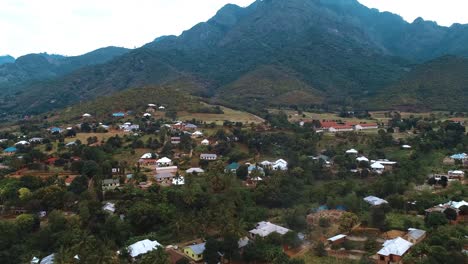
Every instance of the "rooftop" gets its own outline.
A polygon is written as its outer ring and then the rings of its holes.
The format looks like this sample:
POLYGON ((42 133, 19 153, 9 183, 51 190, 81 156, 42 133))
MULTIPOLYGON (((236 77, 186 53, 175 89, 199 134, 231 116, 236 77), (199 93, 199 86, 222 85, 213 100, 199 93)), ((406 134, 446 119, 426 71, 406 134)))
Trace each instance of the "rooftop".
POLYGON ((279 233, 277 234, 283 235, 289 232, 290 230, 286 228, 273 224, 269 222, 262 221, 257 224, 256 228, 249 231, 250 233, 258 235, 262 237, 265 237, 269 235, 274 232, 279 233))
POLYGON ((378 252, 379 255, 387 256, 391 255, 402 256, 410 249, 413 244, 400 237, 391 240, 387 240, 383 245, 383 248, 379 251, 378 252))
POLYGON ((133 244, 128 247, 129 254, 134 258, 140 255, 145 254, 157 248, 157 247, 161 247, 162 245, 156 241, 152 241, 148 239, 147 239, 140 241, 133 244))
POLYGON ((203 253, 205 251, 205 247, 206 243, 202 243, 200 244, 199 244, 188 246, 188 248, 192 249, 193 252, 198 255, 203 253))

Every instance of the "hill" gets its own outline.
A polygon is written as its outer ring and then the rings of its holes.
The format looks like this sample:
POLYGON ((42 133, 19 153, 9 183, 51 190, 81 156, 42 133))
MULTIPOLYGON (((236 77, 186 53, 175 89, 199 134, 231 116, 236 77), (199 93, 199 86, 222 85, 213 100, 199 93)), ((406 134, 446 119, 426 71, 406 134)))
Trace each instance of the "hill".
POLYGON ((468 55, 465 43, 468 36, 467 26, 461 25, 442 27, 432 22, 418 19, 412 23, 407 23, 400 16, 367 8, 355 0, 259 0, 244 9, 234 5, 227 5, 208 21, 197 25, 178 36, 165 36, 103 64, 81 68, 63 76, 46 82, 36 82, 16 89, 13 97, 11 93, 4 96, 2 109, 8 113, 33 114, 67 106, 129 88, 150 85, 166 85, 187 78, 198 81, 197 90, 185 89, 190 93, 215 99, 242 108, 260 108, 274 104, 316 104, 355 105, 363 99, 370 100, 382 89, 397 81, 421 61, 432 59, 445 54, 468 55))
POLYGON ((63 76, 76 70, 86 66, 104 63, 127 52, 127 49, 115 47, 105 47, 80 56, 67 57, 59 55, 52 55, 44 53, 36 54, 30 54, 20 57, 16 60, 10 61, 11 63, 0 65, 0 89, 3 91, 10 91, 17 92, 21 85, 24 85, 32 81, 39 81, 57 78, 63 76))
POLYGON ((15 60, 12 56, 8 55, 4 55, 6 56, 0 56, 0 65, 2 65, 8 63, 14 63, 15 61, 15 60))
POLYGON ((466 111, 468 103, 468 59, 451 56, 445 56, 418 66, 399 81, 386 88, 380 92, 375 101, 374 106, 381 109, 388 109, 393 108, 411 110, 449 110, 466 111))

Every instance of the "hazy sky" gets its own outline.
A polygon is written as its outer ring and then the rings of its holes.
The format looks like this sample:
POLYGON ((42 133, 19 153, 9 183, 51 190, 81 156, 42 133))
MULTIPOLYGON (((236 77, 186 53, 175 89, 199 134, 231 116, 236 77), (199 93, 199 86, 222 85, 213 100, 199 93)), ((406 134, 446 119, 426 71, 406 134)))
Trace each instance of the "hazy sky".
MULTIPOLYGON (((101 47, 109 46, 138 47, 162 35, 172 34, 177 35, 199 22, 206 21, 216 13, 225 3, 234 3, 244 7, 255 0, 74 0, 0 0, 0 54, 10 54, 16 57, 29 53, 44 52, 68 55, 76 55, 85 53, 101 47)), ((468 0, 358 0, 363 4, 399 14, 409 21, 413 21, 416 17, 420 16, 428 20, 434 20, 443 25, 450 25, 455 22, 468 23, 468 0)))

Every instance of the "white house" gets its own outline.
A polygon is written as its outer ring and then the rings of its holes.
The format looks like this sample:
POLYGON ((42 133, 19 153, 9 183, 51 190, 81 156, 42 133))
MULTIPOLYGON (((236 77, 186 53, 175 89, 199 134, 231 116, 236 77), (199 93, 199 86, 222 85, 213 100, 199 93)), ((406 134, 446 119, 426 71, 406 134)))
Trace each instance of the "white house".
POLYGON ((402 144, 402 149, 410 149, 413 148, 409 145, 405 145, 407 144, 403 145, 402 144))
POLYGON ((369 162, 369 159, 363 156, 356 158, 357 162, 369 162))
POLYGON ((273 224, 269 222, 262 221, 257 224, 255 229, 253 229, 249 231, 250 235, 252 238, 256 238, 258 236, 262 237, 266 237, 271 234, 273 233, 277 233, 281 235, 284 235, 290 231, 289 229, 273 224))
POLYGON ((150 117, 153 116, 149 113, 145 113, 144 112, 143 117, 150 117))
POLYGON ((215 160, 217 159, 217 155, 215 154, 201 154, 200 157, 201 160, 206 160, 210 161, 215 160))
POLYGON ((185 171, 187 172, 185 173, 190 174, 195 174, 193 173, 199 174, 203 174, 204 172, 204 170, 200 168, 191 168, 185 171))
POLYGON ((400 237, 397 237, 397 238, 390 240, 385 241, 381 250, 377 252, 380 261, 385 261, 389 263, 391 262, 394 263, 398 263, 406 252, 414 245, 410 242, 400 237))
POLYGON ((115 204, 110 202, 107 202, 103 207, 102 209, 105 211, 109 212, 110 213, 114 213, 115 211, 115 204))
POLYGON ((377 129, 378 129, 378 124, 374 123, 367 123, 363 124, 358 124, 354 126, 354 130, 358 131, 362 130, 377 129))
POLYGON ((275 161, 271 166, 273 170, 281 170, 283 171, 288 170, 288 162, 282 159, 278 159, 280 160, 275 161))
POLYGON ((165 110, 166 108, 163 106, 161 106, 157 109, 161 110, 165 110))
POLYGON ((83 118, 87 118, 92 117, 92 115, 87 113, 86 113, 82 115, 83 118))
POLYGON ((178 178, 173 178, 172 181, 172 185, 180 186, 185 184, 185 180, 183 176, 179 176, 178 178))
POLYGON ((131 245, 127 248, 129 253, 132 258, 135 258, 141 255, 147 254, 148 253, 158 248, 158 247, 162 247, 162 245, 156 241, 148 240, 150 239, 146 239, 135 243, 131 245))
POLYGON ((194 137, 198 138, 203 136, 204 134, 200 131, 194 131, 196 132, 192 133, 192 137, 194 137))
POLYGON ((166 157, 164 157, 156 161, 157 167, 167 167, 172 165, 172 160, 166 157))
POLYGON ((385 200, 375 196, 367 196, 369 197, 365 197, 364 200, 365 201, 371 205, 374 206, 378 206, 383 204, 387 204, 389 203, 385 200))
POLYGON ((201 141, 201 145, 207 146, 211 144, 210 143, 208 139, 203 139, 205 140, 201 141))
POLYGON ((354 149, 349 149, 351 150, 347 150, 346 153, 347 154, 357 155, 358 153, 358 151, 354 149))
POLYGON ((21 141, 20 141, 15 144, 16 146, 21 145, 29 145, 31 144, 27 141, 23 141, 25 140, 21 141))
POLYGON ((140 159, 153 159, 153 157, 157 157, 157 155, 152 153, 146 153, 142 155, 140 159))
POLYGON ((376 173, 380 174, 384 172, 385 168, 386 167, 382 164, 378 162, 374 162, 376 163, 371 164, 371 169, 376 173))

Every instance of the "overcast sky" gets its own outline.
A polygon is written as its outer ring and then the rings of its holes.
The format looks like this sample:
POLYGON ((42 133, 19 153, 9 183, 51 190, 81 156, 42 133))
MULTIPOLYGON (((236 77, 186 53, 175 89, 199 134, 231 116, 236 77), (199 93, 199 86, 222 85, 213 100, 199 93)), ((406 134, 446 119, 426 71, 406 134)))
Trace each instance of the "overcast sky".
MULTIPOLYGON (((245 7, 255 0, 75 0, 0 0, 0 54, 9 54, 15 57, 30 53, 44 52, 67 55, 79 55, 101 47, 110 46, 119 46, 131 48, 138 47, 153 40, 157 37, 170 34, 177 35, 199 22, 206 21, 216 13, 225 3, 234 3, 245 7)), ((413 21, 416 17, 420 16, 428 20, 434 20, 443 25, 450 25, 455 22, 468 23, 468 0, 358 0, 363 4, 399 14, 409 21, 413 21)))

